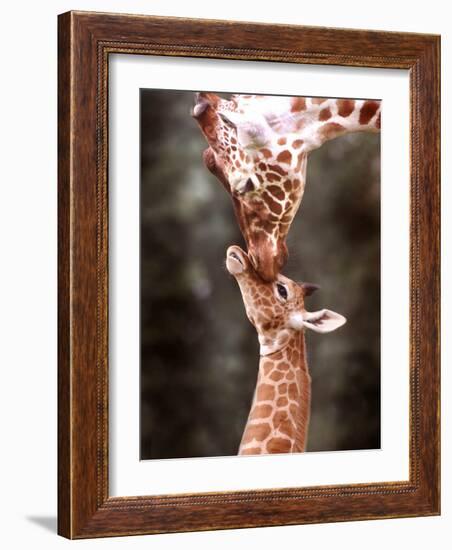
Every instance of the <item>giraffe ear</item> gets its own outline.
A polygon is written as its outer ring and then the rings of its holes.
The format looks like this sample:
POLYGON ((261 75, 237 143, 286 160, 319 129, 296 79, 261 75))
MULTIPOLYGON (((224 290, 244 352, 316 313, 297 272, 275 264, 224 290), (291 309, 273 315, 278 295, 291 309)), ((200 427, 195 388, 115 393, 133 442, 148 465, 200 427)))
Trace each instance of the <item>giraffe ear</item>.
POLYGON ((304 293, 304 297, 312 295, 316 290, 320 289, 320 286, 316 284, 305 282, 299 284, 302 288, 304 293))
POLYGON ((303 326, 316 332, 321 333, 325 333, 333 331, 340 327, 346 323, 346 318, 335 312, 325 309, 315 312, 305 312, 303 315, 303 326))

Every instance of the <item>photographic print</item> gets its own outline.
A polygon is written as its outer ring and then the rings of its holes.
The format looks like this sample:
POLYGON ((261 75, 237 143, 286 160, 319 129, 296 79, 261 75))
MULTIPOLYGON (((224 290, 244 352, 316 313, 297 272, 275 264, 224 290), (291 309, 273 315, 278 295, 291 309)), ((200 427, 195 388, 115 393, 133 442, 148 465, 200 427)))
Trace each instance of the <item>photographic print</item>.
POLYGON ((440 36, 424 34, 79 12, 59 15, 58 119, 58 532, 69 539, 438 515, 440 511, 439 303, 440 293, 440 143, 439 138, 440 36))
POLYGON ((378 99, 295 97, 140 89, 141 160, 140 293, 141 326, 140 459, 158 459, 372 449, 380 448, 380 127, 381 103, 378 99))

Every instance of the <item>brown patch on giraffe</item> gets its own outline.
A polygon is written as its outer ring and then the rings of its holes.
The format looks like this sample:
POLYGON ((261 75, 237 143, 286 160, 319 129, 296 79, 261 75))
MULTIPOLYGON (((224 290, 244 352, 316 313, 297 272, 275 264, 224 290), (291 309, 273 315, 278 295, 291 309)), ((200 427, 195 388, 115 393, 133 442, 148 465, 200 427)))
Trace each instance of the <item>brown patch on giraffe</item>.
POLYGON ((277 202, 274 200, 271 194, 265 191, 263 194, 263 197, 266 203, 271 211, 277 214, 281 214, 282 210, 282 206, 277 202))
POLYGON ((261 454, 261 449, 258 447, 254 447, 250 448, 247 448, 240 452, 241 455, 252 455, 261 454))
POLYGON ((289 370, 290 368, 290 367, 289 363, 285 362, 282 362, 277 365, 278 370, 285 371, 289 370))
POLYGON ((293 435, 296 430, 296 428, 289 418, 287 411, 277 411, 273 417, 273 426, 285 435, 289 436, 289 437, 293 435))
POLYGON ((288 399, 285 397, 279 397, 276 402, 276 405, 280 407, 283 407, 288 405, 288 399))
POLYGON ((292 188, 292 184, 291 180, 286 180, 284 183, 284 188, 286 192, 290 192, 292 188))
POLYGON ((271 183, 273 183, 281 180, 281 176, 280 176, 276 174, 271 173, 267 173, 266 175, 266 179, 271 183))
POLYGON ((325 121, 329 119, 332 115, 331 110, 327 107, 320 112, 319 117, 319 121, 325 121))
POLYGON ((267 171, 267 165, 265 163, 261 162, 258 164, 258 168, 262 171, 267 171))
POLYGON ((287 141, 286 137, 282 137, 277 140, 278 145, 285 145, 287 141))
POLYGON ((337 101, 338 109, 338 115, 345 118, 349 116, 354 111, 355 107, 355 101, 353 100, 349 100, 345 99, 343 100, 339 100, 337 101))
POLYGON ((240 149, 239 154, 241 160, 244 160, 245 155, 244 154, 242 150, 241 151, 240 149))
POLYGON ((273 369, 274 365, 269 361, 265 361, 263 364, 263 370, 265 376, 267 374, 273 369))
POLYGON ((237 159, 235 162, 235 165, 238 169, 240 167, 240 163, 237 159))
POLYGON ((327 139, 330 138, 344 130, 344 127, 340 124, 333 122, 329 122, 331 123, 326 123, 320 130, 321 135, 327 139))
POLYGON ((305 140, 300 139, 296 139, 292 144, 292 146, 296 149, 300 148, 303 145, 304 141, 305 140))
POLYGON ((282 438, 275 437, 270 440, 266 445, 266 451, 269 453, 287 453, 291 450, 292 444, 290 440, 282 438))
POLYGON ((289 195, 289 200, 293 202, 295 202, 296 201, 298 197, 298 193, 296 191, 292 191, 289 195))
POLYGON ((271 150, 264 148, 260 150, 260 151, 266 159, 267 158, 271 158, 272 156, 271 150))
POLYGON ((292 155, 289 150, 285 150, 278 154, 278 155, 276 160, 279 162, 290 164, 292 159, 292 155))
POLYGON ((270 433, 271 429, 268 423, 261 423, 257 424, 252 424, 248 425, 243 435, 242 444, 246 444, 250 442, 254 439, 258 441, 262 441, 266 439, 270 433))
POLYGON ((268 384, 261 384, 257 389, 257 400, 260 401, 270 401, 274 399, 275 395, 275 390, 273 386, 268 384))
POLYGON ((296 419, 298 415, 298 408, 296 405, 292 404, 289 407, 289 411, 291 415, 294 419, 296 419))
POLYGON ((306 109, 306 99, 302 97, 296 97, 291 99, 291 112, 298 112, 302 111, 306 109))
POLYGON ((264 180, 263 181, 263 177, 259 174, 256 174, 256 176, 260 183, 262 184, 264 180))
POLYGON ((327 98, 312 98, 312 104, 319 105, 327 101, 327 98))
POLYGON ((250 419, 266 418, 270 416, 272 412, 272 406, 271 406, 267 404, 262 404, 260 405, 256 405, 253 409, 250 415, 250 419))
POLYGON ((275 371, 270 375, 270 379, 277 382, 278 381, 282 379, 284 375, 280 372, 279 371, 275 371))
POLYGON ((294 379, 295 377, 294 373, 291 370, 288 374, 287 372, 286 378, 288 381, 289 379, 289 381, 294 379))
POLYGON ((361 108, 359 119, 359 124, 366 124, 370 121, 377 111, 379 107, 380 103, 376 101, 366 101, 361 108))
POLYGON ((273 185, 271 185, 266 188, 269 193, 270 193, 279 200, 283 200, 285 198, 285 194, 281 187, 273 185))
POLYGON ((296 384, 295 383, 291 383, 288 388, 288 391, 289 399, 294 400, 297 398, 298 394, 298 389, 296 384))
POLYGON ((306 117, 300 117, 300 118, 296 123, 296 130, 299 131, 303 129, 307 126, 308 123, 307 122, 306 117))
POLYGON ((278 389, 278 393, 281 395, 286 393, 287 391, 287 384, 285 383, 281 383, 283 384, 279 384, 278 389))
POLYGON ((289 418, 288 413, 285 411, 276 411, 273 417, 273 425, 276 429, 280 423, 283 422, 289 418))
POLYGON ((267 298, 272 298, 273 296, 272 290, 270 290, 270 288, 265 287, 259 291, 261 295, 266 297, 267 298))
POLYGON ((281 167, 278 165, 268 165, 268 169, 282 176, 287 176, 287 171, 286 171, 281 167))
POLYGON ((297 364, 299 362, 300 356, 298 351, 297 350, 293 350, 292 362, 293 364, 297 364))

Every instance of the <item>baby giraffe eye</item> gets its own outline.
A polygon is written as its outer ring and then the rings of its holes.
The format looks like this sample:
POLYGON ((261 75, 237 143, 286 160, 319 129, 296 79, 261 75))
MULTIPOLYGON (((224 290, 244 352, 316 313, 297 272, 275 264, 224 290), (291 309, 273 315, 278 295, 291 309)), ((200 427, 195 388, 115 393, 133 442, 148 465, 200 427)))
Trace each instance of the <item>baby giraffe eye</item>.
POLYGON ((288 293, 286 288, 283 284, 279 283, 277 283, 276 286, 279 296, 285 300, 287 300, 288 296, 288 293))

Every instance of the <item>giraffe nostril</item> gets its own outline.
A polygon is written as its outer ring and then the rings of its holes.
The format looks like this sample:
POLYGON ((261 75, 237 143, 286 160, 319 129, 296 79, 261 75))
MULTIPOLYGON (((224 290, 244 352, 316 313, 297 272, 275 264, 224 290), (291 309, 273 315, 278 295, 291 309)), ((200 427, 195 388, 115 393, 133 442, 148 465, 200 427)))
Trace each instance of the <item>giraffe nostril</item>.
POLYGON ((243 266, 243 263, 240 257, 234 252, 230 252, 230 256, 236 260, 243 266))

